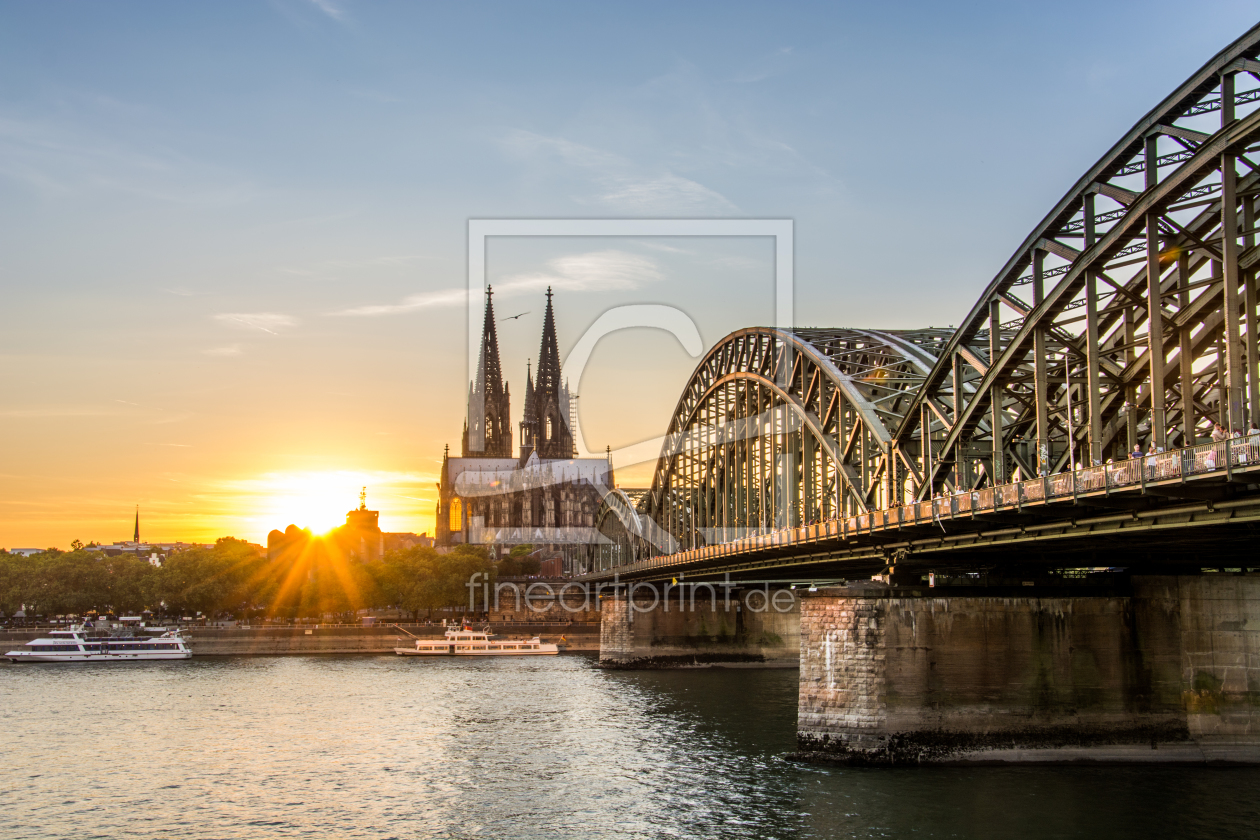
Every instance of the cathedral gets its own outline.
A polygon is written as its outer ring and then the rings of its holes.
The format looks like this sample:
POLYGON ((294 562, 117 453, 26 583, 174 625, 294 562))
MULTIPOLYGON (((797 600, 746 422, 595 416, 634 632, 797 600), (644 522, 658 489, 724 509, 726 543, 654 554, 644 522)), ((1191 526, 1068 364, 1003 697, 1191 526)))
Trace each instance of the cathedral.
POLYGON ((436 532, 438 545, 478 544, 486 546, 496 558, 522 543, 563 556, 565 573, 572 574, 587 568, 598 538, 595 523, 601 501, 614 484, 610 458, 577 458, 573 430, 574 411, 568 385, 562 378, 551 290, 548 291, 537 370, 527 370, 523 414, 519 427, 519 452, 513 456, 509 389, 501 370, 491 289, 487 287, 485 316, 476 377, 469 387, 468 406, 460 457, 451 457, 448 446, 442 462, 436 532))

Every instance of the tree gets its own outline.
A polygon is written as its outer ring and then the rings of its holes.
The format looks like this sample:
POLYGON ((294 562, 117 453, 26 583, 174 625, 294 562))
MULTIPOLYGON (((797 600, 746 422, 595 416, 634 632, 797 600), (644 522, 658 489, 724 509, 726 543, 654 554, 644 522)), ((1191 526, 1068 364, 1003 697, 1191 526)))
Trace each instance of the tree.
POLYGON ((514 546, 508 556, 501 559, 498 565, 498 575, 505 577, 520 577, 536 575, 541 571, 541 562, 538 558, 529 556, 533 550, 533 546, 525 544, 514 546))
MULTIPOLYGON (((417 619, 421 610, 429 611, 445 607, 468 608, 470 595, 469 584, 475 574, 481 573, 476 583, 493 583, 494 568, 485 549, 471 546, 459 546, 445 554, 431 548, 418 546, 388 553, 373 571, 383 599, 411 613, 417 619)), ((478 584, 475 593, 478 610, 483 608, 483 591, 478 584)))

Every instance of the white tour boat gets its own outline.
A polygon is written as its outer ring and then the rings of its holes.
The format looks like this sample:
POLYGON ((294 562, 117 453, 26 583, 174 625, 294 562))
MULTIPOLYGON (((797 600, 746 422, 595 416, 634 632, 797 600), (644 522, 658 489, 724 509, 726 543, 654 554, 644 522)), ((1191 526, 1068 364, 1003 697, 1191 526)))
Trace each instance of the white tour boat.
POLYGON ((189 659, 193 655, 186 638, 182 637, 178 629, 166 631, 159 635, 109 635, 92 633, 85 625, 79 625, 67 630, 52 630, 48 637, 31 640, 19 649, 10 651, 5 654, 13 663, 97 662, 189 659))
POLYGON ((559 646, 553 643, 542 643, 539 637, 512 640, 499 638, 487 630, 478 631, 467 628, 448 628, 443 640, 417 638, 413 648, 395 648, 395 654, 407 656, 510 656, 555 655, 559 653, 559 646))

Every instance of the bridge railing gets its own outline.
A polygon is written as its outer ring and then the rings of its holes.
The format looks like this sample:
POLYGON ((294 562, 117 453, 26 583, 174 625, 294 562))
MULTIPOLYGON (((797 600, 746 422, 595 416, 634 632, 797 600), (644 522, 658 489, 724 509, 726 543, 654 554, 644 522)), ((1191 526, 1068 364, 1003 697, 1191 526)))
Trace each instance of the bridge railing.
POLYGON ((657 567, 763 548, 796 545, 836 537, 846 539, 887 529, 930 525, 962 515, 968 516, 1066 500, 1171 481, 1185 482, 1190 477, 1222 473, 1230 477, 1235 470, 1260 470, 1260 433, 1246 437, 1232 438, 1113 463, 1078 468, 1074 471, 982 488, 839 519, 832 519, 771 531, 685 551, 675 555, 659 555, 634 565, 657 567))

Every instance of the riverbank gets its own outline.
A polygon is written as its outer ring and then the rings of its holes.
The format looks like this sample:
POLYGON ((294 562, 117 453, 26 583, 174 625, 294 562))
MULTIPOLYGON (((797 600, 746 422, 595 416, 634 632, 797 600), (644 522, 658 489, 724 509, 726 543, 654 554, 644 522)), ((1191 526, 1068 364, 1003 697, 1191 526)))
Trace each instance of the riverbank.
MULTIPOLYGON (((184 632, 191 643, 194 657, 304 655, 317 654, 390 654, 398 647, 410 647, 416 638, 441 639, 445 631, 441 626, 407 626, 405 633, 393 625, 370 627, 316 625, 311 627, 294 626, 274 627, 261 626, 220 628, 216 627, 192 628, 184 632)), ((562 644, 564 652, 599 652, 599 629, 598 625, 533 624, 496 624, 491 627, 495 633, 508 638, 527 638, 539 634, 543 642, 562 644)), ((47 630, 17 631, 0 631, 0 651, 12 650, 33 639, 46 636, 47 630)))

